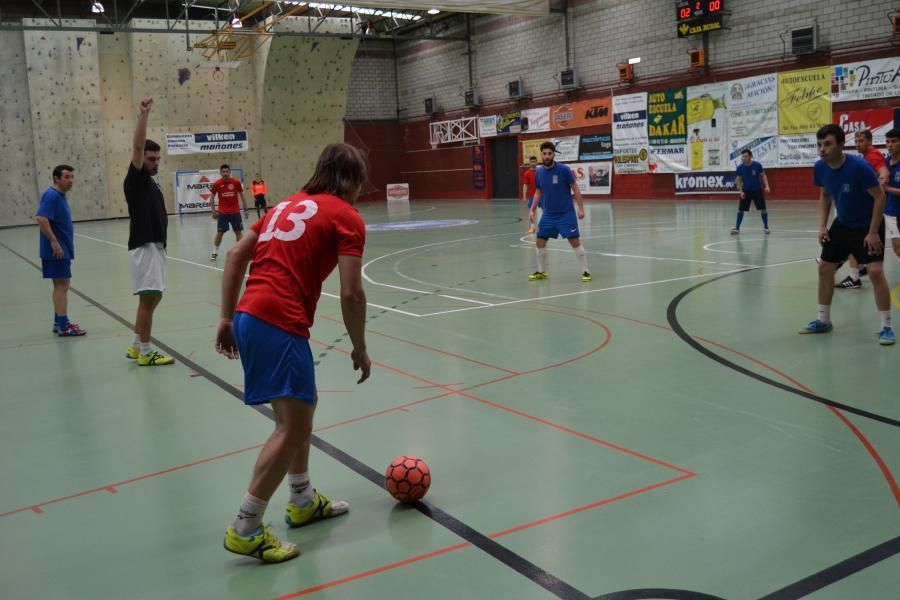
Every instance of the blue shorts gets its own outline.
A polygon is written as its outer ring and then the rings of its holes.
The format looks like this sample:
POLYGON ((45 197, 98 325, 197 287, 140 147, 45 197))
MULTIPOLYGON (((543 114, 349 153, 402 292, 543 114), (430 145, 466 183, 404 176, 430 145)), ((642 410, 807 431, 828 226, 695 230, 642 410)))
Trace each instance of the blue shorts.
POLYGON ((577 216, 575 212, 560 214, 562 215, 550 215, 545 212, 541 218, 537 230, 536 237, 543 239, 555 239, 560 236, 566 239, 579 238, 580 236, 577 220, 577 216))
POLYGON ((218 232, 227 232, 230 226, 235 232, 239 232, 243 230, 243 223, 242 216, 239 212, 235 214, 218 214, 218 232))
POLYGON ((71 279, 71 259, 42 259, 42 266, 43 278, 48 279, 71 279))
POLYGON ((316 402, 316 389, 313 356, 307 338, 291 333, 246 313, 236 312, 233 321, 233 327, 245 377, 244 386, 244 402, 248 405, 264 404, 276 399, 288 397, 296 398, 314 406, 316 402))

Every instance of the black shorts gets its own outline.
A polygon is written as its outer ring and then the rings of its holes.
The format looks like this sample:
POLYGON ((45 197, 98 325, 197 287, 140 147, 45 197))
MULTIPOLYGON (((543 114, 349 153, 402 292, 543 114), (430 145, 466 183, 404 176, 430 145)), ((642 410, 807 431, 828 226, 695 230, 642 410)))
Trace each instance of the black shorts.
POLYGON ((255 207, 258 208, 265 208, 266 206, 266 200, 265 195, 256 195, 255 197, 254 195, 255 201, 255 207))
MULTIPOLYGON (((850 254, 861 264, 883 261, 883 251, 877 254, 870 254, 864 244, 864 239, 868 233, 868 229, 851 229, 835 220, 829 230, 830 240, 822 244, 821 260, 834 263, 840 263, 846 260, 850 254)), ((879 230, 879 236, 883 246, 885 239, 885 228, 883 220, 879 230)))
POLYGON ((242 216, 240 213, 230 214, 220 214, 218 216, 218 231, 223 233, 228 231, 230 226, 236 233, 243 230, 243 225, 242 216))
POLYGON ((765 211, 766 207, 765 198, 761 189, 759 190, 744 190, 744 198, 740 199, 739 206, 739 210, 743 212, 749 212, 751 200, 758 211, 765 211))

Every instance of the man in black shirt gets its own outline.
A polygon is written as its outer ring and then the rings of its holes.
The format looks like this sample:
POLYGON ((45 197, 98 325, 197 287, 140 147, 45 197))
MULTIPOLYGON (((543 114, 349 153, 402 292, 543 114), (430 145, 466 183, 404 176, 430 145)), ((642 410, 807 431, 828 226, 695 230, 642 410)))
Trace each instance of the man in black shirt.
POLYGON ((174 359, 163 355, 153 348, 151 342, 151 332, 153 313, 160 302, 165 288, 165 277, 167 229, 167 213, 162 192, 153 177, 159 172, 160 146, 155 142, 146 138, 147 121, 153 101, 152 97, 147 97, 140 103, 140 113, 134 133, 131 162, 124 183, 124 190, 130 218, 130 231, 128 244, 129 260, 133 291, 139 298, 132 345, 126 351, 126 358, 137 360, 140 366, 153 366, 174 364, 174 359))

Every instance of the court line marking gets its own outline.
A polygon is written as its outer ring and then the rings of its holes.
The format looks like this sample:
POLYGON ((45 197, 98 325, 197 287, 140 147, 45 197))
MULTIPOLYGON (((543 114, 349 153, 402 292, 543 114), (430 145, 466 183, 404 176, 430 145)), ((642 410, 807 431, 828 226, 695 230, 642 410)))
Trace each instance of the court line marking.
POLYGON ((702 249, 712 252, 739 254, 752 254, 748 252, 714 249, 710 246, 739 242, 755 242, 764 241, 772 239, 783 240, 804 240, 814 242, 816 238, 809 236, 797 237, 799 236, 773 238, 769 237, 763 238, 746 238, 740 239, 738 235, 733 238, 716 242, 711 242, 704 245, 702 249))
MULTIPOLYGON (((668 261, 730 266, 747 267, 760 267, 764 265, 740 263, 722 262, 694 259, 689 259, 670 257, 664 257, 615 253, 585 250, 586 254, 619 258, 630 258, 660 261, 668 261)), ((560 248, 547 246, 546 250, 556 252, 571 252, 571 248, 560 248)), ((531 250, 535 248, 535 244, 520 244, 518 245, 511 245, 511 247, 525 248, 531 250)))
MULTIPOLYGON (((166 255, 167 259, 220 272, 224 272, 224 269, 188 260, 175 257, 167 253, 166 255)), ((405 311, 391 307, 384 306, 367 301, 367 305, 387 311, 394 312, 408 316, 419 318, 421 315, 405 311)), ((121 248, 127 249, 127 245, 80 234, 75 232, 75 236, 110 245, 121 248)), ((322 291, 321 295, 336 299, 340 299, 341 296, 322 291)))
POLYGON ((494 308, 529 302, 537 302, 550 299, 590 294, 622 289, 634 288, 699 278, 713 277, 746 271, 777 267, 809 262, 810 258, 768 264, 763 266, 714 272, 645 282, 595 289, 523 299, 506 302, 499 302, 490 307, 467 307, 422 314, 421 317, 430 317, 485 308, 494 308))

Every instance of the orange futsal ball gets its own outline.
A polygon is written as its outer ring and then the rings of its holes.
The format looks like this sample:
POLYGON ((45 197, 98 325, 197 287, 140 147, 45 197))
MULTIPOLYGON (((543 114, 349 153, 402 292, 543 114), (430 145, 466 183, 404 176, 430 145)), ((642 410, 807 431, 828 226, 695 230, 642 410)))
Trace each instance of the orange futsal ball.
POLYGON ((420 458, 413 456, 398 456, 390 464, 385 473, 385 486, 391 495, 397 500, 404 503, 413 503, 424 497, 430 487, 431 477, 428 465, 420 458))

